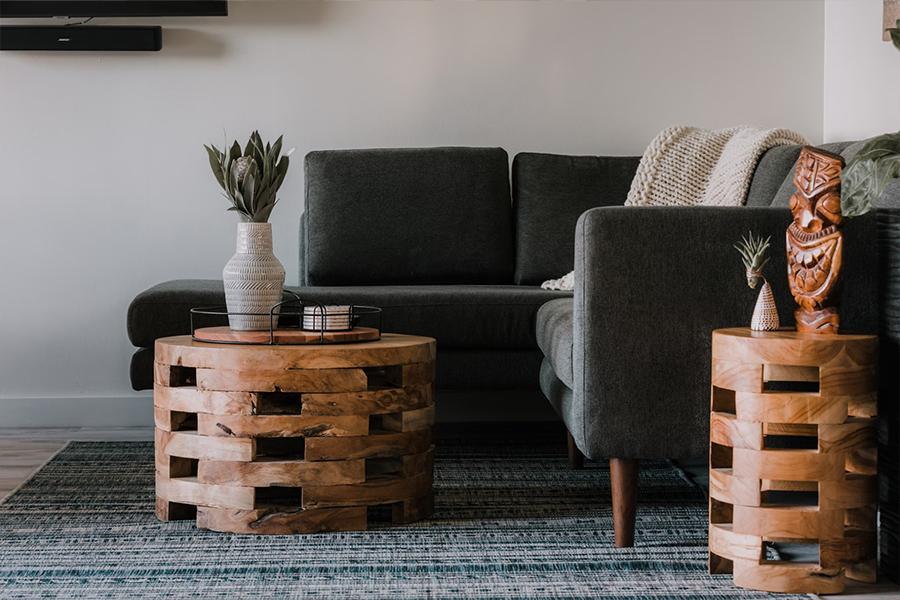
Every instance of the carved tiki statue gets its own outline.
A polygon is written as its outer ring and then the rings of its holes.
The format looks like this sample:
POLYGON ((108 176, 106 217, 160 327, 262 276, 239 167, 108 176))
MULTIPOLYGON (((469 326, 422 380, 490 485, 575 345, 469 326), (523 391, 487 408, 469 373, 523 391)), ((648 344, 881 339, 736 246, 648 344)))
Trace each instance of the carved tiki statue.
POLYGON ((794 180, 797 190, 790 199, 793 221, 787 231, 788 278, 792 293, 799 307, 795 312, 797 332, 824 334, 837 334, 839 329, 838 301, 840 292, 843 249, 843 237, 839 227, 843 219, 841 212, 840 177, 844 162, 841 156, 819 149, 804 147, 801 152, 794 180))

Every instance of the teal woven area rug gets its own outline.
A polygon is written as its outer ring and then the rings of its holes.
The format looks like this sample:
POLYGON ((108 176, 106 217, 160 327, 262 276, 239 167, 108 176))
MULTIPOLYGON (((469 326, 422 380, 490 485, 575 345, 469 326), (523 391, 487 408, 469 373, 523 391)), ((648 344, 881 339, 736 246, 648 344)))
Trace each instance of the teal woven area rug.
POLYGON ((301 536, 230 535, 197 530, 193 522, 160 523, 154 516, 154 464, 152 443, 72 442, 0 506, 0 599, 41 598, 199 598, 486 599, 665 598, 732 599, 777 597, 733 587, 730 576, 707 575, 707 512, 705 494, 672 465, 663 461, 642 464, 635 548, 614 549, 608 469, 605 464, 588 462, 584 471, 568 471, 563 436, 497 435, 438 437, 435 466, 436 514, 426 521, 403 527, 370 518, 369 531, 301 536))

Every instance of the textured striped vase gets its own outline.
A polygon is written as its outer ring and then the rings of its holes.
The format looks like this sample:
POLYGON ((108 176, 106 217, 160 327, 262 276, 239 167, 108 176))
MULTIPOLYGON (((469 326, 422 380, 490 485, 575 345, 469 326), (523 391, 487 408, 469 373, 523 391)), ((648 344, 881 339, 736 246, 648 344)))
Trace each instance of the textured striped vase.
MULTIPOLYGON (((285 270, 273 253, 271 223, 239 223, 237 233, 237 245, 235 254, 223 269, 223 277, 228 313, 254 313, 262 316, 229 315, 229 323, 232 330, 268 330, 270 326, 269 312, 272 306, 282 300, 285 270)), ((277 326, 277 316, 273 325, 277 326)))

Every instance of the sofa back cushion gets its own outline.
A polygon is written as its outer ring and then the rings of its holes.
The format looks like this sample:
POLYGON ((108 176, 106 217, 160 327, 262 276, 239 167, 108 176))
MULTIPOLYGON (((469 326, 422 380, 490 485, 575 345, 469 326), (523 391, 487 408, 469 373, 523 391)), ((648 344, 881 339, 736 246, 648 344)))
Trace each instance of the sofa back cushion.
POLYGON ((794 171, 802 146, 798 145, 774 146, 761 156, 754 171, 745 203, 746 206, 764 207, 771 205, 786 177, 794 171))
POLYGON ((548 279, 560 277, 574 269, 574 238, 577 221, 581 214, 591 208, 624 204, 641 157, 617 157, 573 156, 531 153, 519 153, 513 161, 513 204, 516 234, 516 256, 515 283, 525 285, 538 285, 548 279))
POLYGON ((508 154, 501 148, 445 148, 314 151, 305 156, 305 213, 301 243, 301 280, 309 285, 512 283, 514 264, 514 243, 510 199, 508 154))

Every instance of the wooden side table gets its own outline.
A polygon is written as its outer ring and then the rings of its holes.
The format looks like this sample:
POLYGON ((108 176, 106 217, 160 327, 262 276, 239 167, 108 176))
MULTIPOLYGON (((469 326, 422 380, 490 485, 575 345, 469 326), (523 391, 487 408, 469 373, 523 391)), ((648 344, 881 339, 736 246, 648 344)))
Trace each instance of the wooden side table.
POLYGON ((163 521, 195 518, 199 528, 231 533, 286 534, 367 529, 367 506, 390 504, 393 523, 408 523, 430 516, 433 511, 433 387, 436 345, 432 338, 386 334, 377 342, 327 345, 251 346, 196 342, 189 335, 159 339, 155 345, 156 514, 163 521))
POLYGON ((710 484, 709 573, 733 573, 736 586, 763 591, 818 594, 843 592, 846 577, 874 583, 876 572, 877 435, 876 418, 878 340, 876 336, 803 334, 792 331, 755 332, 747 328, 715 330, 712 340, 712 386, 710 436, 710 484), (800 563, 767 559, 767 545, 776 542, 818 544, 818 563, 800 563))

